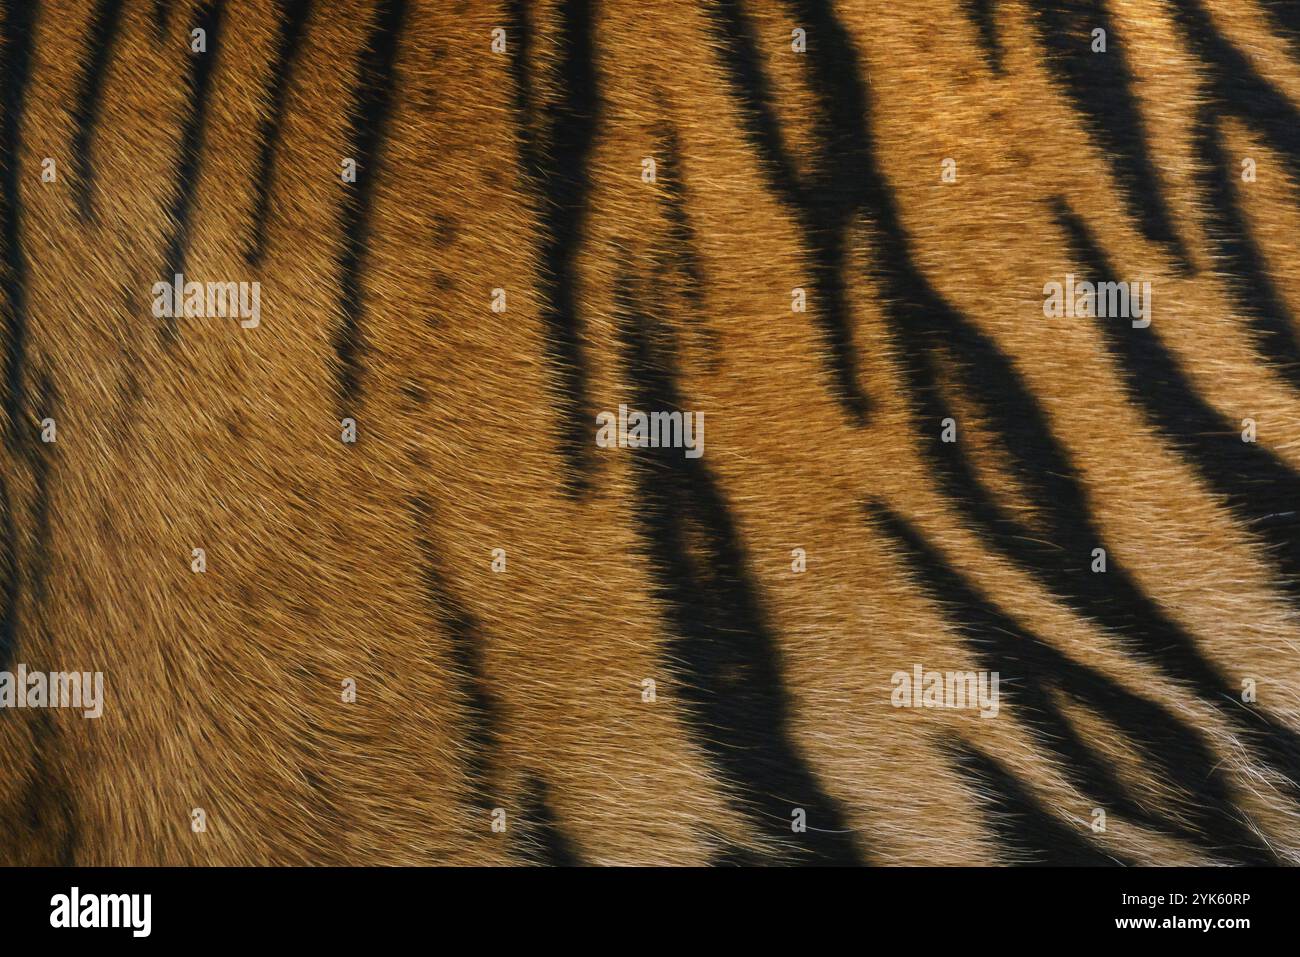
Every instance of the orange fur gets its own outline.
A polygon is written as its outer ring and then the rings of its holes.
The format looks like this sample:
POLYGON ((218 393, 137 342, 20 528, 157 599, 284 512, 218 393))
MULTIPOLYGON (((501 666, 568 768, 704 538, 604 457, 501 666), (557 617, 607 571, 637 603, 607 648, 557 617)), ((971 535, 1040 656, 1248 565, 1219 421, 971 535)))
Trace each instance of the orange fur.
MULTIPOLYGON (((340 259, 359 62, 376 13, 370 0, 315 3, 290 76, 260 266, 245 262, 279 18, 277 3, 228 0, 213 78, 184 270, 191 278, 261 282, 262 324, 182 318, 172 341, 150 313, 148 289, 161 276, 192 64, 186 36, 200 4, 178 3, 160 36, 149 3, 127 0, 92 144, 96 218, 78 216, 71 153, 93 4, 39 5, 16 168, 27 294, 20 418, 4 422, 16 645, 11 662, 106 673, 105 716, 91 721, 65 710, 0 712, 0 818, 5 862, 111 864, 500 863, 540 858, 556 835, 584 863, 702 864, 730 856, 776 861, 797 853, 804 836, 752 812, 756 797, 720 770, 691 705, 632 450, 588 448, 591 488, 575 495, 547 316, 546 206, 522 169, 512 30, 506 54, 491 52, 491 30, 511 22, 500 4, 412 2, 399 35, 390 117, 373 168, 369 249, 362 271, 361 388, 341 391, 334 342, 344 318, 340 259), (472 680, 475 667, 490 703, 486 744, 472 680), (357 443, 339 441, 343 417, 356 419, 357 443), (57 443, 38 442, 44 418, 57 421, 57 443), (41 182, 42 158, 58 160, 58 180, 41 182), (492 289, 507 289, 508 311, 491 311, 492 289), (191 549, 206 549, 207 571, 191 572, 191 549)), ((945 671, 982 668, 946 603, 921 587, 895 542, 863 514, 872 501, 907 519, 986 599, 1052 648, 1174 714, 1204 739, 1245 826, 1285 862, 1300 860, 1300 813, 1279 772, 1233 725, 1234 708, 1202 700, 1004 555, 943 490, 911 415, 903 344, 890 333, 878 224, 849 224, 843 273, 868 420, 854 426, 838 403, 816 300, 792 313, 791 289, 814 287, 805 226, 775 194, 724 69, 708 4, 605 4, 593 16, 600 112, 575 259, 576 306, 588 368, 583 423, 635 395, 621 323, 621 282, 641 297, 686 407, 706 414, 706 466, 726 507, 774 643, 789 719, 783 733, 837 807, 862 858, 887 865, 1012 862, 981 782, 952 759, 955 740, 995 760, 1054 818, 1103 854, 1138 863, 1218 862, 1231 858, 1110 810, 1105 833, 1091 830, 1096 803, 1010 702, 993 721, 970 712, 892 708, 890 675, 919 663, 945 671), (699 290, 682 265, 673 187, 683 190, 699 290), (670 171, 653 184, 641 180, 643 157, 670 171)), ((1019 371, 1075 467, 1113 555, 1231 683, 1259 681, 1258 711, 1300 730, 1299 623, 1266 547, 1136 408, 1096 324, 1042 318, 1042 283, 1079 272, 1049 204, 1064 195, 1123 274, 1156 281, 1158 332, 1196 389, 1229 422, 1253 417, 1265 449, 1300 470, 1300 397, 1252 348, 1207 239, 1193 130, 1205 69, 1159 0, 1113 2, 1154 157, 1195 270, 1182 276, 1127 212, 1108 159, 1049 70, 1026 2, 996 4, 1005 74, 993 74, 959 0, 896 4, 849 0, 833 5, 869 84, 872 149, 920 271, 1019 371), (941 181, 943 158, 957 159, 957 182, 941 181)), ((805 176, 815 175, 817 103, 789 34, 801 22, 785 3, 744 2, 787 145, 805 176)), ((1294 316, 1296 187, 1267 143, 1235 120, 1224 132, 1230 153, 1259 159, 1242 207, 1294 316)), ((1043 531, 1042 504, 1015 478, 995 426, 956 383, 967 356, 947 352, 941 377, 972 465, 1003 508, 1043 531)), ((1075 731, 1150 809, 1185 820, 1200 798, 1165 781, 1105 716, 1067 694, 1057 700, 1075 731)), ((1215 24, 1292 103, 1300 102, 1300 62, 1256 6, 1213 2, 1215 24)), ((563 104, 561 3, 532 5, 531 92, 543 123, 563 104)), ((699 562, 711 554, 688 521, 683 534, 699 562)))

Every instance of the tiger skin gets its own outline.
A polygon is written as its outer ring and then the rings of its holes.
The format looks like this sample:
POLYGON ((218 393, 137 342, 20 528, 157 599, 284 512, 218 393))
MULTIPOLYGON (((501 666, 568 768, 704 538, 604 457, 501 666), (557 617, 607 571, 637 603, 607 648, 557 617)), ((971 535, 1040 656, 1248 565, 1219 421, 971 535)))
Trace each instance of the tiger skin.
POLYGON ((1290 864, 1300 860, 1299 381, 1297 363, 1300 41, 1287 5, 1229 0, 1017 0, 602 2, 8 0, 0 5, 4 403, 0 667, 104 672, 104 715, 31 707, 0 712, 0 861, 16 864, 1290 864), (598 446, 595 415, 621 406, 704 412, 705 454, 598 446), (1151 324, 1044 316, 1044 286, 1067 277, 1150 281, 1151 324), (150 287, 175 275, 261 284, 261 322, 154 316, 150 287), (893 677, 915 667, 1000 674, 999 711, 893 706, 893 677))

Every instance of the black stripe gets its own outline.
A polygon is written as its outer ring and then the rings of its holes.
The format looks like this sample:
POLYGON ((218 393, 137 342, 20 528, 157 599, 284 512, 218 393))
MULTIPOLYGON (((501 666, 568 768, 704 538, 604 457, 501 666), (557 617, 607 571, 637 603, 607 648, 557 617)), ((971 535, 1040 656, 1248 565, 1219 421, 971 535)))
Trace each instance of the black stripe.
POLYGON ((1004 70, 1004 49, 998 32, 994 7, 997 0, 961 0, 961 7, 967 16, 977 29, 981 47, 987 65, 994 74, 1001 76, 1004 70))
MULTIPOLYGON (((40 6, 36 0, 0 0, 4 57, 0 66, 0 263, 0 308, 3 312, 3 402, 6 420, 6 440, 11 456, 28 458, 31 444, 24 389, 27 342, 26 254, 22 245, 22 213, 19 171, 24 113, 35 26, 40 6)), ((17 491, 10 487, 8 476, 0 474, 0 506, 4 540, 0 541, 0 586, 4 603, 0 611, 0 668, 8 668, 17 646, 19 608, 23 594, 22 540, 19 535, 17 491)))
POLYGON ((1292 46, 1296 56, 1300 56, 1300 4, 1293 0, 1261 0, 1262 4, 1273 20, 1277 28, 1285 35, 1292 46))
POLYGON ((424 583, 440 624, 450 639, 454 674, 463 704, 458 713, 465 726, 464 739, 468 754, 466 760, 466 778, 471 788, 470 803, 488 810, 496 805, 491 793, 494 781, 493 764, 499 748, 499 708, 488 687, 482 660, 480 626, 472 614, 450 591, 439 554, 428 531, 436 526, 436 515, 426 499, 415 499, 412 504, 422 561, 421 570, 424 583))
MULTIPOLYGON (((32 842, 51 851, 50 861, 59 866, 71 866, 81 839, 67 774, 52 757, 60 747, 60 733, 49 712, 42 712, 36 722, 32 735, 31 750, 34 766, 24 797, 24 812, 35 835, 32 842)), ((38 442, 33 436, 24 441, 23 450, 31 472, 34 489, 30 517, 30 547, 25 567, 14 566, 13 572, 27 587, 27 608, 29 621, 24 622, 26 632, 35 632, 46 649, 54 646, 45 613, 52 553, 49 547, 51 516, 51 476, 57 445, 38 442)), ((59 396, 48 369, 41 368, 34 376, 33 403, 40 417, 58 418, 59 396)), ((16 636, 10 633, 8 643, 0 636, 0 669, 8 670, 16 646, 16 636)))
POLYGON ((1017 370, 993 341, 936 292, 916 265, 890 189, 881 172, 868 137, 867 153, 857 171, 877 255, 871 271, 880 288, 891 339, 908 380, 914 425, 945 494, 981 527, 991 544, 1084 616, 1107 628, 1148 661, 1262 733, 1259 742, 1294 782, 1300 781, 1300 740, 1292 731, 1259 711, 1241 708, 1227 682, 1201 654, 1192 638, 1140 589, 1100 533, 1076 469, 1052 433, 1045 413, 1017 370), (975 476, 961 443, 942 443, 937 425, 951 414, 939 386, 937 359, 943 353, 964 392, 964 404, 977 408, 991 435, 1000 439, 1015 478, 1034 503, 1041 527, 1029 528, 998 506, 992 493, 975 476), (1093 548, 1105 548, 1110 558, 1106 575, 1092 574, 1088 563, 1093 548))
POLYGON ((73 112, 74 129, 71 162, 75 194, 79 214, 84 221, 94 216, 93 197, 95 169, 91 159, 94 130, 101 110, 103 81, 120 29, 123 0, 98 0, 87 30, 91 51, 83 71, 73 112))
POLYGON ((1002 863, 1035 866, 1115 866, 1129 863, 1106 853, 1044 808, 1009 772, 991 758, 956 740, 950 747, 958 773, 972 777, 975 783, 972 789, 986 806, 988 824, 997 835, 996 846, 1005 852, 1002 863))
MULTIPOLYGON (((681 672, 688 719, 714 764, 739 793, 738 804, 764 832, 798 847, 797 860, 837 864, 859 863, 859 852, 836 802, 823 792, 814 774, 790 739, 790 704, 782 682, 779 650, 749 574, 747 560, 724 498, 702 458, 686 458, 682 448, 646 448, 632 451, 638 527, 670 635, 668 661, 681 672), (806 810, 808 831, 800 835, 790 831, 794 808, 806 810)), ((616 282, 615 310, 618 333, 626 353, 634 407, 646 412, 681 409, 666 329, 653 329, 630 279, 616 282)))
POLYGON ((541 173, 546 144, 532 88, 531 63, 533 40, 532 12, 526 0, 506 0, 507 18, 507 37, 509 56, 509 73, 512 85, 516 128, 520 130, 518 149, 518 162, 523 175, 536 179, 541 173))
POLYGON ((1242 708, 1221 673, 1201 654, 1194 640, 1142 591, 1099 531, 1078 473, 1052 435, 1045 414, 1012 365, 993 343, 943 300, 935 299, 928 308, 917 308, 903 298, 886 309, 913 400, 913 422, 942 489, 987 536, 987 541, 1081 614, 1116 634, 1133 653, 1189 686, 1240 722, 1252 723, 1267 733, 1260 741, 1293 781, 1300 781, 1300 747, 1293 732, 1256 711, 1242 708), (1041 518, 1036 529, 1023 525, 998 506, 989 490, 976 477, 960 443, 941 443, 937 423, 952 413, 943 398, 930 349, 950 349, 966 404, 973 404, 1006 451, 1015 479, 1029 496, 1041 518), (1096 546, 1107 550, 1109 568, 1105 574, 1091 574, 1087 558, 1096 546))
POLYGON ((1219 118, 1211 108, 1201 107, 1196 127, 1196 142, 1203 162, 1201 185, 1206 202, 1204 208, 1206 234, 1213 247, 1214 272, 1224 277, 1236 308, 1249 319, 1257 352, 1295 388, 1300 389, 1300 327, 1268 272, 1262 254, 1254 242, 1237 197, 1240 169, 1234 169, 1224 147, 1219 118))
POLYGON ((41 710, 32 715, 29 742, 31 765, 17 801, 16 819, 28 833, 11 834, 6 843, 10 861, 27 865, 67 867, 74 866, 82 841, 81 828, 71 798, 72 793, 66 765, 54 758, 60 749, 61 733, 49 710, 41 710))
POLYGON ((548 866, 580 866, 582 862, 575 845, 559 826, 556 816, 549 802, 549 789, 544 779, 538 774, 530 778, 524 789, 524 807, 515 827, 521 832, 519 844, 521 855, 527 862, 548 866))
POLYGON ((11 496, 7 475, 0 471, 0 600, 4 601, 0 608, 0 670, 7 670, 13 661, 17 646, 19 606, 22 593, 22 582, 19 549, 14 512, 15 504, 11 496))
POLYGON ((738 845, 723 843, 722 847, 711 855, 708 863, 710 867, 757 867, 764 866, 768 863, 762 856, 747 848, 738 845))
POLYGON ((1106 576, 1092 575, 1088 563, 1092 548, 1107 547, 1095 522, 1077 471, 1053 436, 1045 413, 1017 370, 995 343, 937 292, 915 264, 893 192, 880 169, 869 135, 856 173, 876 252, 870 275, 879 285, 890 337, 909 382, 913 422, 945 493, 980 525, 992 544, 1084 615, 1122 636, 1163 668, 1217 699, 1222 696, 1224 683, 1199 654, 1194 643, 1139 588, 1112 556, 1106 576), (939 423, 951 414, 939 387, 937 357, 943 352, 964 390, 965 404, 973 405, 1006 451, 1016 480, 1026 490, 1043 518, 1040 529, 1029 529, 997 506, 991 493, 976 478, 961 444, 940 442, 939 423))
POLYGON ((173 0, 154 0, 153 13, 153 18, 156 30, 161 35, 165 34, 168 28, 172 4, 173 0))
POLYGON ((780 200, 798 211, 808 205, 799 173, 784 143, 779 124, 771 105, 775 98, 762 67, 754 31, 738 0, 717 0, 712 9, 724 64, 728 72, 746 127, 746 134, 763 159, 763 170, 780 200))
MULTIPOLYGON (((183 274, 188 245, 191 213, 200 175, 212 78, 219 51, 225 0, 207 0, 199 6, 193 29, 204 29, 206 38, 206 53, 191 52, 189 34, 185 40, 187 55, 191 58, 189 86, 191 97, 191 106, 182 131, 176 186, 171 215, 173 231, 164 259, 162 281, 171 284, 176 274, 183 274)), ((165 331, 169 338, 176 335, 176 313, 180 310, 173 310, 173 314, 166 319, 165 331)))
POLYGON ((657 195, 666 220, 662 242, 649 253, 657 288, 673 295, 672 306, 681 310, 677 314, 685 320, 684 331, 689 337, 687 348, 695 350, 704 359, 703 368, 713 374, 720 370, 723 357, 719 332, 709 322, 710 309, 706 294, 707 284, 698 250, 696 230, 690 213, 690 198, 686 183, 686 175, 676 127, 666 120, 657 125, 656 136, 658 143, 656 155, 663 160, 658 163, 657 176, 662 188, 657 195))
MULTIPOLYGON (((26 577, 30 584, 30 606, 34 610, 42 636, 46 632, 41 609, 47 594, 48 573, 52 556, 47 544, 49 540, 51 499, 50 488, 52 467, 57 444, 38 441, 34 430, 23 444, 31 473, 34 492, 31 509, 31 554, 27 562, 26 577)), ((57 418, 59 398, 55 385, 47 369, 37 366, 32 397, 31 419, 57 418)))
POLYGON ((883 504, 873 503, 866 509, 875 529, 887 535, 906 560, 912 575, 935 602, 941 604, 984 670, 1000 674, 1000 692, 1007 705, 1031 728, 1040 743, 1058 756, 1059 766, 1081 794, 1095 795, 1109 812, 1123 814, 1136 823, 1191 841, 1224 859, 1246 864, 1276 864, 1276 858, 1246 825, 1244 814, 1235 804, 1219 759, 1197 731, 1159 704, 1132 693, 1103 674, 1062 654, 996 607, 940 555, 913 526, 883 504), (1141 754, 1154 776, 1179 793, 1179 803, 1166 813, 1148 807, 1149 798, 1132 796, 1103 757, 1094 753, 1080 737, 1051 694, 1061 692, 1113 724, 1141 754))
POLYGON ((657 167, 657 179, 665 188, 660 194, 661 203, 668 221, 667 243, 663 252, 678 276, 678 283, 693 307, 699 309, 704 306, 705 281, 696 247, 696 235, 689 211, 689 201, 685 181, 685 172, 676 129, 671 123, 663 123, 658 130, 659 147, 656 154, 663 158, 657 167))
POLYGON ((857 173, 869 150, 865 121, 868 99, 865 74, 861 70, 852 42, 827 3, 816 0, 791 3, 807 37, 807 51, 803 56, 817 107, 815 121, 822 148, 807 179, 802 178, 784 145, 752 27, 739 0, 718 0, 712 9, 720 51, 750 139, 764 160, 763 167, 778 197, 793 209, 805 234, 811 256, 814 314, 826 343, 833 383, 833 392, 848 418, 856 425, 865 424, 871 406, 858 381, 859 362, 852 334, 852 314, 844 274, 848 229, 862 203, 867 184, 857 173))
POLYGON ((1108 159, 1133 216, 1139 221, 1144 237, 1163 246, 1181 270, 1191 270, 1186 249, 1176 231, 1159 174, 1151 158, 1149 139, 1133 88, 1133 76, 1117 24, 1109 14, 1104 0, 1033 0, 1035 26, 1047 52, 1046 60, 1078 111, 1082 113, 1091 132, 1099 139, 1101 151, 1108 159), (1091 52, 1091 31, 1097 27, 1106 30, 1106 53, 1091 52))
MULTIPOLYGON (((1223 417, 1196 393, 1177 360, 1164 346, 1156 330, 1161 320, 1153 320, 1151 327, 1136 330, 1125 320, 1098 319, 1098 325, 1111 352, 1120 365, 1127 395, 1153 427, 1196 468, 1201 477, 1223 498, 1236 516, 1269 545, 1268 552, 1280 569, 1283 586, 1300 598, 1300 477, 1261 443, 1242 442, 1239 426, 1223 417)), ((1058 224, 1067 232, 1072 256, 1084 266, 1093 282, 1117 282, 1114 269, 1086 226, 1063 198, 1056 198, 1054 211, 1058 224)), ((1175 315, 1162 321, 1179 321, 1175 315)))
POLYGON ((249 248, 246 252, 246 262, 255 267, 260 265, 265 251, 264 244, 274 168, 273 159, 281 138, 281 130, 290 79, 311 7, 311 0, 280 0, 279 41, 270 73, 270 110, 263 120, 260 133, 261 147, 254 181, 256 194, 249 248))
POLYGON ((1181 26, 1194 52, 1209 65, 1210 85, 1208 92, 1211 104, 1220 115, 1230 113, 1240 118, 1265 139, 1289 168, 1291 184, 1300 184, 1300 111, 1287 97, 1259 75, 1245 56, 1214 27, 1212 19, 1198 0, 1169 0, 1174 6, 1176 20, 1181 26))
POLYGON ((913 423, 945 493, 1005 556, 1027 571, 1080 614, 1110 630, 1131 649, 1221 708, 1261 733, 1255 740, 1294 782, 1300 782, 1300 740, 1293 731, 1259 711, 1242 708, 1229 684, 1200 653, 1194 641, 1140 589, 1101 535, 1076 469, 1053 435, 1045 413, 1017 370, 991 339, 936 292, 914 262, 892 191, 879 168, 869 136, 865 154, 856 172, 877 252, 870 274, 880 287, 891 339, 909 382, 913 423), (1041 518, 1038 529, 1026 526, 999 507, 990 491, 976 478, 961 443, 941 443, 938 424, 951 414, 941 392, 936 364, 939 352, 946 354, 964 392, 964 404, 974 406, 1007 453, 1015 479, 1027 492, 1041 518), (1093 548, 1105 548, 1110 558, 1106 575, 1091 574, 1088 562, 1093 548))
POLYGON ((27 258, 21 243, 21 194, 19 184, 19 164, 22 145, 22 128, 36 19, 40 4, 34 0, 3 0, 3 68, 0 75, 0 239, 4 269, 0 271, 0 305, 4 310, 4 401, 10 442, 17 445, 22 427, 23 379, 27 330, 27 307, 26 288, 27 258))
POLYGON ((530 12, 524 0, 511 0, 509 7, 515 46, 511 55, 520 137, 520 164, 538 192, 538 214, 541 236, 539 291, 543 301, 541 316, 547 333, 546 348, 555 383, 559 425, 558 446, 569 467, 565 488, 572 494, 584 494, 591 486, 592 455, 588 419, 590 374, 584 349, 577 291, 577 266, 590 199, 590 159, 600 127, 601 102, 594 44, 595 0, 561 0, 555 9, 556 65, 551 79, 560 92, 558 101, 544 105, 534 101, 528 59, 533 41, 530 12))
POLYGON ((379 0, 368 42, 360 58, 354 122, 350 137, 357 168, 357 181, 351 187, 342 209, 343 218, 340 261, 343 323, 336 333, 334 342, 339 386, 344 400, 351 400, 358 395, 363 372, 364 330, 364 296, 362 274, 368 255, 372 221, 371 208, 379 172, 379 158, 385 139, 392 106, 396 56, 407 7, 406 0, 379 0))
POLYGON ((1138 587, 1099 531, 1077 470, 1051 432, 1047 416, 1011 362, 986 335, 935 293, 923 277, 915 273, 888 287, 886 313, 909 388, 914 425, 944 493, 981 527, 989 542, 1078 611, 1124 637, 1151 662, 1217 696, 1223 686, 1193 644, 1138 587), (962 390, 963 406, 973 406, 992 437, 999 439, 1014 480, 1032 502, 1038 521, 1032 529, 1006 512, 974 472, 961 442, 941 442, 938 424, 953 414, 943 395, 936 359, 943 353, 955 378, 945 387, 962 390), (1090 552, 1100 546, 1109 555, 1106 575, 1090 573, 1090 552))
MULTIPOLYGON (((1158 433, 1187 459, 1251 533, 1268 543, 1267 553, 1282 573, 1280 584, 1294 599, 1300 599, 1300 477, 1261 444, 1242 442, 1237 426, 1226 421, 1197 394, 1176 360, 1160 342, 1155 321, 1146 329, 1133 329, 1128 321, 1098 320, 1107 344, 1120 367, 1127 395, 1158 433)), ((1256 740, 1300 793, 1300 735, 1259 709, 1235 707, 1231 713, 1260 733, 1256 740)), ((1084 264, 1096 281, 1115 281, 1113 269, 1085 226, 1062 198, 1055 201, 1056 218, 1068 236, 1073 256, 1084 264)), ((1229 683, 1220 679, 1207 662, 1193 675, 1198 691, 1226 703, 1233 699, 1229 683), (1221 692, 1213 694, 1216 682, 1221 692)))

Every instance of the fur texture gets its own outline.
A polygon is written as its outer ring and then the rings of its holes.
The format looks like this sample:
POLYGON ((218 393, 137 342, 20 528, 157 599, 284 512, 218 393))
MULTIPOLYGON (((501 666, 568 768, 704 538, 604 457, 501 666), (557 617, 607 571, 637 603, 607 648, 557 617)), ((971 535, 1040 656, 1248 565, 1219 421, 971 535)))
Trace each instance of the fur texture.
POLYGON ((0 859, 14 863, 148 864, 1293 863, 1300 859, 1300 402, 1297 339, 1300 47, 1289 7, 1260 0, 532 2, 12 0, 0 4, 3 413, 0 667, 104 672, 104 716, 30 707, 0 712, 0 859), (595 414, 621 406, 704 412, 706 453, 598 447, 595 414), (262 322, 153 316, 150 287, 173 276, 261 283, 262 322), (1043 316, 1044 285, 1067 277, 1150 281, 1152 323, 1043 316), (1000 674, 999 712, 893 706, 893 676, 914 667, 1000 674))

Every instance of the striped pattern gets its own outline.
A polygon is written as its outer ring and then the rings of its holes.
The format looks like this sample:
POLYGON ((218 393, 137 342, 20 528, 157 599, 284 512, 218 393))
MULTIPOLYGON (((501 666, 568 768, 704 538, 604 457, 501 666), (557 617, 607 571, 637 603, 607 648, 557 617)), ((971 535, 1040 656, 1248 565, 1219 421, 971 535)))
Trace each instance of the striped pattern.
POLYGON ((5 436, 0 482, 0 665, 106 671, 103 723, 62 712, 0 711, 0 810, 9 860, 25 863, 1291 864, 1300 859, 1300 616, 1300 336, 1287 238, 1300 223, 1297 23, 1286 4, 1147 0, 920 3, 729 0, 686 5, 662 22, 599 0, 467 4, 89 0, 73 13, 19 0, 0 3, 0 280, 5 436), (890 675, 914 666, 1001 674, 1000 716, 891 708, 890 675), (264 323, 151 318, 147 290, 174 276, 262 283, 264 323), (1040 287, 1069 273, 1096 281, 1151 280, 1154 322, 1042 319, 1040 287), (593 416, 619 407, 706 412, 707 451, 598 449, 593 416), (341 418, 356 419, 358 442, 340 442, 341 418), (208 552, 208 572, 188 570, 194 547, 208 552), (58 443, 39 441, 44 418, 58 422, 58 443), (1241 441, 1244 418, 1259 421, 1259 442, 1241 441), (488 308, 492 289, 507 289, 507 312, 488 308))

